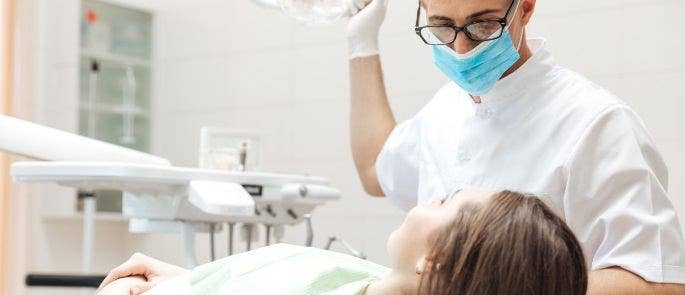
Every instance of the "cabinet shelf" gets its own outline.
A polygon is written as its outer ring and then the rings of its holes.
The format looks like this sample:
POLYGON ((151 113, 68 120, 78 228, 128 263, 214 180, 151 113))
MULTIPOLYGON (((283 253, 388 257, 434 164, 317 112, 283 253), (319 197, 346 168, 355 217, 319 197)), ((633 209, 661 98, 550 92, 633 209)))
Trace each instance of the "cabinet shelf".
POLYGON ((80 53, 82 57, 92 59, 119 64, 150 68, 151 62, 148 60, 121 55, 104 52, 100 52, 94 51, 87 49, 82 49, 80 53))
MULTIPOLYGON (((95 106, 92 111, 102 113, 109 113, 127 115, 131 114, 137 116, 143 117, 147 117, 148 113, 143 109, 139 107, 133 107, 133 108, 120 105, 104 105, 100 104, 95 106)), ((79 107, 80 110, 91 111, 90 110, 87 104, 81 104, 79 107)))

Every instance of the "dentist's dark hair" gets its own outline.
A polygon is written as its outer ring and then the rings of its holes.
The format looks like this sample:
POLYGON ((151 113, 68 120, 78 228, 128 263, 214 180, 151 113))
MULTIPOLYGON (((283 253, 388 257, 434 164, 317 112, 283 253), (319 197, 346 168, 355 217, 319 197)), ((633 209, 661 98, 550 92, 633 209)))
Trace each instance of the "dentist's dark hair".
POLYGON ((450 226, 446 227, 438 238, 428 257, 428 262, 422 273, 420 288, 420 294, 440 295, 445 294, 462 294, 466 295, 485 294, 559 294, 582 295, 586 293, 588 280, 586 264, 580 244, 566 223, 537 197, 510 191, 503 191, 493 195, 490 200, 482 203, 472 202, 463 205, 450 226))

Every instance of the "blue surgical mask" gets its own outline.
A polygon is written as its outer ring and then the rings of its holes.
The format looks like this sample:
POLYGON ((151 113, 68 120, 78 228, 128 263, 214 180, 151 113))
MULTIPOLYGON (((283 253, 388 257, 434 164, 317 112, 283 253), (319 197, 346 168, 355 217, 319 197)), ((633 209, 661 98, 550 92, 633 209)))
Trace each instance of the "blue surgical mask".
POLYGON ((490 41, 485 44, 481 44, 465 55, 459 55, 446 45, 434 45, 432 49, 433 53, 433 60, 436 66, 446 75, 469 94, 479 96, 487 93, 510 67, 520 59, 520 56, 517 49, 513 43, 508 30, 505 30, 500 38, 490 41))
MULTIPOLYGON (((436 66, 446 75, 469 94, 479 96, 487 93, 510 67, 521 58, 518 52, 523 36, 523 29, 517 46, 514 45, 508 30, 510 22, 504 29, 502 36, 496 39, 482 42, 473 49, 465 54, 458 54, 446 45, 434 45, 432 49, 433 55, 433 60, 436 66)), ((516 15, 519 3, 517 3, 513 15, 516 15)))

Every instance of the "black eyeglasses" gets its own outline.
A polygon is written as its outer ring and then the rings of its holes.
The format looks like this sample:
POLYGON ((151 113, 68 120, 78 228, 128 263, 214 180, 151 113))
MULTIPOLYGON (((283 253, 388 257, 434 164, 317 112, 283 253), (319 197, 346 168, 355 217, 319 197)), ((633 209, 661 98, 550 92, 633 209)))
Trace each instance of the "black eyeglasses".
POLYGON ((417 11, 417 15, 415 28, 415 32, 421 39, 425 43, 429 45, 445 45, 454 43, 459 32, 463 32, 471 41, 482 42, 497 39, 501 37, 506 26, 508 16, 514 4, 518 0, 513 0, 508 8, 504 17, 498 19, 480 20, 469 23, 463 27, 447 25, 433 25, 419 26, 421 7, 420 0, 417 11))

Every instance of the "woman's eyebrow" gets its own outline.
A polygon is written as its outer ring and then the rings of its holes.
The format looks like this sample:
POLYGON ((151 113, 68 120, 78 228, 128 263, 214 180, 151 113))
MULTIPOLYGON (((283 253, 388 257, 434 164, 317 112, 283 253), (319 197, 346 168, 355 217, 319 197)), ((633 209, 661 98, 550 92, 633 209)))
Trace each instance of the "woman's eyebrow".
POLYGON ((445 198, 445 203, 446 203, 451 200, 454 199, 455 196, 461 191, 463 190, 461 189, 459 189, 455 191, 450 195, 445 198))
POLYGON ((456 192, 446 197, 444 203, 447 203, 456 198, 453 197, 459 192, 456 192))

